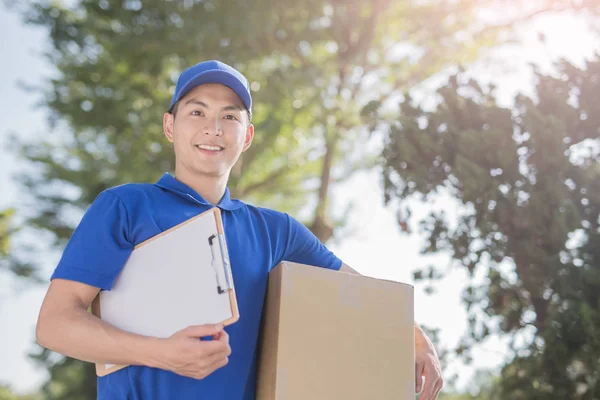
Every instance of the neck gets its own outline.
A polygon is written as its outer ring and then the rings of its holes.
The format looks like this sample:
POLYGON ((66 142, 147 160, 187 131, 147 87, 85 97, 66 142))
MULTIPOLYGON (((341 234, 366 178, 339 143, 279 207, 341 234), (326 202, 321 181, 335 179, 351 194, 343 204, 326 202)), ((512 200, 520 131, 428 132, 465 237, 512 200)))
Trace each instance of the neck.
POLYGON ((183 170, 176 170, 175 174, 175 178, 188 186, 194 190, 203 198, 213 205, 217 205, 222 198, 225 192, 227 183, 227 176, 209 176, 198 174, 190 174, 183 170))

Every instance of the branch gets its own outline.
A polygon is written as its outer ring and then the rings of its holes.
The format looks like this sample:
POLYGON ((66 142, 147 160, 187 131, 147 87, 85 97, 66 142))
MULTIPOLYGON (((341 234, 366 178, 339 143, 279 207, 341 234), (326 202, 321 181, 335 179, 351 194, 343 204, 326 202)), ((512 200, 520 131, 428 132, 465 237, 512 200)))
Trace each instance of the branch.
POLYGON ((389 0, 383 0, 373 5, 373 10, 367 21, 363 23, 364 28, 360 33, 358 39, 353 46, 349 46, 347 53, 339 52, 338 57, 340 65, 340 81, 338 94, 345 82, 347 61, 360 52, 360 57, 355 64, 363 68, 363 72, 361 77, 351 89, 351 98, 354 99, 362 86, 362 77, 373 68, 370 68, 366 65, 367 55, 366 51, 359 52, 361 49, 370 48, 375 37, 376 22, 378 18, 384 10, 389 4, 389 0))
POLYGON ((250 185, 245 188, 242 188, 241 192, 236 196, 241 197, 248 195, 257 190, 265 188, 276 183, 277 179, 278 179, 282 176, 289 171, 289 167, 287 165, 274 171, 270 174, 263 180, 259 182, 250 185))
MULTIPOLYGON (((390 0, 381 0, 373 5, 373 10, 367 21, 361 23, 364 27, 353 46, 349 46, 346 59, 340 61, 346 61, 352 57, 363 48, 370 47, 374 38, 375 31, 376 25, 377 27, 376 21, 384 10, 389 4, 390 0)), ((362 52, 364 58, 366 57, 366 53, 362 52)))
MULTIPOLYGON (((483 36, 494 30, 500 30, 507 29, 517 24, 527 22, 542 14, 549 12, 579 11, 586 9, 592 6, 592 1, 575 4, 569 3, 558 6, 541 8, 504 24, 489 25, 478 31, 473 33, 473 37, 483 36)), ((386 94, 382 96, 381 103, 384 103, 388 98, 402 87, 410 87, 422 80, 423 69, 415 68, 415 71, 405 79, 398 79, 395 83, 393 88, 386 94)), ((438 53, 428 52, 419 62, 420 65, 431 65, 432 61, 438 53)), ((422 30, 422 26, 415 26, 414 29, 408 32, 403 36, 408 37, 422 30)), ((432 38, 433 41, 440 38, 432 38)))
POLYGON ((544 7, 511 21, 506 23, 488 26, 480 31, 479 32, 480 34, 489 30, 510 28, 513 25, 531 21, 531 20, 540 15, 549 12, 579 11, 586 9, 593 6, 593 0, 590 0, 586 2, 576 2, 572 1, 568 2, 561 2, 561 6, 556 6, 556 3, 548 7, 544 7))
POLYGON ((318 194, 317 214, 324 212, 324 208, 327 198, 329 185, 331 178, 331 170, 338 137, 339 137, 336 131, 333 136, 330 140, 326 140, 326 152, 323 161, 323 165, 321 173, 321 182, 318 194))
MULTIPOLYGON (((411 87, 417 83, 422 81, 424 69, 415 66, 412 73, 407 76, 406 79, 397 79, 392 89, 387 93, 381 96, 380 104, 384 104, 388 100, 390 96, 397 92, 402 87, 411 87)), ((420 60, 419 64, 432 65, 435 57, 438 53, 434 51, 430 51, 420 60)))
POLYGON ((357 172, 374 168, 378 166, 380 162, 378 158, 372 157, 374 158, 367 158, 364 162, 360 163, 356 163, 347 168, 339 177, 330 179, 334 183, 342 183, 347 181, 349 176, 353 176, 357 172))
MULTIPOLYGON (((295 126, 300 126, 296 122, 301 113, 305 112, 304 106, 297 109, 292 107, 290 117, 285 117, 285 120, 278 120, 278 125, 277 129, 269 130, 269 135, 275 135, 271 137, 268 142, 264 142, 263 150, 268 148, 269 144, 274 143, 276 138, 283 132, 281 127, 285 124, 292 124, 295 126)), ((249 148, 250 150, 242 154, 242 164, 239 171, 240 177, 244 174, 246 170, 252 166, 255 160, 260 160, 261 148, 255 144, 249 148)), ((315 94, 306 100, 304 104, 317 104, 321 92, 316 91, 315 94)), ((318 126, 319 122, 315 117, 315 122, 311 126, 318 126)), ((261 126, 256 126, 256 131, 260 130, 261 126)))

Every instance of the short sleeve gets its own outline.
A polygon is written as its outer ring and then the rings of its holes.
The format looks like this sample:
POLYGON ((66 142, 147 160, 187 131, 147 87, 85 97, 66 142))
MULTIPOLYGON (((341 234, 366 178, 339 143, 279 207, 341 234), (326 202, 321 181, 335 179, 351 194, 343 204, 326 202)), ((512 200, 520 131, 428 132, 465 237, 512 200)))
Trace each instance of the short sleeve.
POLYGON ((133 246, 128 239, 128 229, 129 225, 127 209, 121 199, 115 194, 105 190, 95 199, 86 212, 70 239, 50 280, 58 278, 77 281, 106 290, 110 290, 114 281, 133 250, 133 246))
POLYGON ((286 214, 288 221, 288 228, 286 244, 282 261, 288 261, 336 270, 340 269, 342 265, 342 261, 331 251, 304 225, 292 217, 286 214))

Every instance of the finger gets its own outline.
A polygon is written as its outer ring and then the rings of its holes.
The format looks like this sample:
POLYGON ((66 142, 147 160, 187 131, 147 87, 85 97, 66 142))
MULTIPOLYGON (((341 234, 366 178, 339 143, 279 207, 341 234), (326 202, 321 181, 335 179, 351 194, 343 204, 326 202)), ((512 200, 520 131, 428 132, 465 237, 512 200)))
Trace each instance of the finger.
POLYGON ((210 356, 206 360, 205 364, 205 368, 209 370, 214 370, 223 366, 227 364, 229 360, 228 354, 226 353, 217 353, 219 354, 214 354, 210 356))
POLYGON ((220 355, 230 355, 231 351, 229 344, 218 340, 214 340, 212 341, 202 341, 198 343, 202 347, 201 352, 201 356, 205 357, 210 356, 222 354, 220 355))
POLYGON ((228 357, 224 357, 224 358, 218 360, 212 364, 210 368, 211 372, 213 372, 216 370, 225 366, 229 363, 229 359, 228 357))
POLYGON ((217 334, 213 336, 213 339, 216 340, 223 342, 227 344, 229 343, 229 336, 228 334, 224 329, 217 334))
POLYGON ((433 395, 433 390, 432 386, 428 384, 428 380, 425 376, 425 382, 423 388, 423 390, 419 397, 419 400, 433 400, 432 393, 433 395))
POLYGON ((432 400, 436 400, 438 397, 439 393, 441 389, 441 387, 437 382, 433 384, 432 387, 431 393, 429 398, 432 400))
POLYGON ((444 379, 440 378, 436 381, 436 389, 437 389, 435 393, 434 399, 437 399, 443 387, 443 380, 444 379))
POLYGON ((197 379, 203 379, 212 373, 216 370, 223 367, 229 363, 229 357, 220 357, 213 360, 206 362, 202 365, 200 365, 200 370, 191 375, 189 375, 197 379))
POLYGON ((180 331, 179 333, 188 337, 201 338, 199 337, 211 336, 215 335, 222 331, 224 325, 218 324, 210 324, 208 325, 201 325, 189 326, 180 331))
POLYGON ((212 341, 218 344, 221 344, 227 346, 229 345, 229 336, 224 330, 219 333, 213 336, 212 338, 213 340, 212 341))
POLYGON ((419 400, 432 400, 434 399, 433 395, 435 387, 435 382, 432 378, 430 374, 425 373, 424 379, 423 390, 419 398, 419 400))
POLYGON ((416 364, 415 373, 415 390, 417 394, 421 391, 423 376, 424 363, 418 363, 416 364))
POLYGON ((424 379, 425 381, 424 385, 423 392, 418 400, 435 400, 435 394, 437 390, 437 382, 440 378, 434 374, 427 371, 425 371, 425 375, 424 379))

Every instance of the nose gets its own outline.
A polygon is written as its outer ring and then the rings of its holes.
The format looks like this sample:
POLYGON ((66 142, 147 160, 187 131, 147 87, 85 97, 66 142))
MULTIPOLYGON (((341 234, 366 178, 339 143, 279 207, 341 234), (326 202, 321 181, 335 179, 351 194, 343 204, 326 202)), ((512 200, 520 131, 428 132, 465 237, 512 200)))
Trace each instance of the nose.
POLYGON ((204 128, 204 134, 206 135, 210 135, 221 136, 222 134, 222 129, 221 125, 220 120, 219 118, 208 118, 204 121, 206 121, 204 128))

